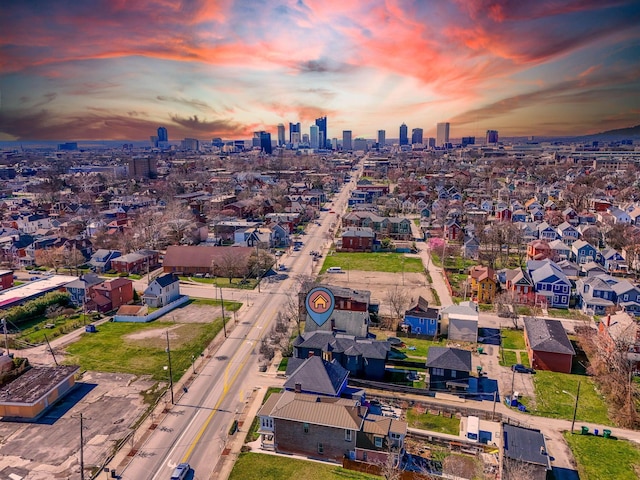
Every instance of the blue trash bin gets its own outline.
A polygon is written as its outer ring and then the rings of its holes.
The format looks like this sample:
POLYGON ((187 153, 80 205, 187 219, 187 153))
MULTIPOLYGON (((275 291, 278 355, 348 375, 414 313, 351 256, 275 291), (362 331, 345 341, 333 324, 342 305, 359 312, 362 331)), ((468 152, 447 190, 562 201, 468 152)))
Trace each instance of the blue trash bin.
POLYGON ((599 432, 599 431, 598 429, 594 429, 594 435, 597 436, 598 436, 599 432))

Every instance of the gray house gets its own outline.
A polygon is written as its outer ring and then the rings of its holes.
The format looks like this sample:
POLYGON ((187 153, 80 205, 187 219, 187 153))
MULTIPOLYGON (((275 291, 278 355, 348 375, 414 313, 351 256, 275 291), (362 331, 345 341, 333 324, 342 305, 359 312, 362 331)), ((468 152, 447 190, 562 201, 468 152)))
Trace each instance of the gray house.
POLYGON ((178 277, 171 274, 166 274, 156 278, 150 283, 143 295, 143 299, 144 303, 151 307, 160 308, 180 298, 179 279, 178 277))
POLYGON ((471 351, 445 347, 434 347, 429 348, 426 366, 429 372, 429 390, 436 390, 467 391, 468 387, 468 382, 472 368, 471 351))

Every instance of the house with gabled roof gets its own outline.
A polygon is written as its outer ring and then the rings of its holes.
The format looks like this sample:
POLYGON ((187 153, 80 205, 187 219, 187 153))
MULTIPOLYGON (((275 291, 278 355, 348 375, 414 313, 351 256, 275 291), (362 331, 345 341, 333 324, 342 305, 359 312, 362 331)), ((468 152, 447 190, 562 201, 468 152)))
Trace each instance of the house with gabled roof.
POLYGON ((565 373, 570 373, 573 359, 576 353, 560 321, 531 317, 525 317, 524 322, 524 336, 526 349, 530 364, 534 369, 547 370, 565 373))
POLYGON ((286 390, 309 394, 315 394, 327 396, 340 397, 347 388, 347 383, 349 372, 335 360, 329 361, 319 356, 313 355, 305 359, 293 357, 289 359, 286 372, 287 379, 283 385, 286 390))
POLYGON ((619 312, 613 315, 608 315, 598 323, 598 337, 600 341, 598 343, 601 353, 607 358, 615 352, 621 350, 627 352, 627 356, 633 367, 636 372, 640 370, 640 324, 635 320, 633 316, 626 312, 619 312))
POLYGON ((497 290, 497 284, 494 270, 487 266, 476 265, 471 267, 470 266, 468 278, 470 282, 471 297, 479 303, 492 303, 495 297, 497 290))
POLYGON ((583 240, 577 240, 572 244, 571 249, 571 260, 578 264, 584 264, 591 261, 595 261, 597 257, 597 251, 590 243, 583 240))
POLYGON ((550 250, 550 258, 555 262, 559 262, 570 258, 571 249, 566 243, 559 239, 548 242, 550 250))
POLYGON ((608 272, 627 272, 628 266, 624 258, 618 251, 613 248, 606 248, 600 252, 597 259, 598 263, 602 264, 608 272))
POLYGON ((154 279, 145 290, 142 299, 144 303, 153 308, 160 308, 169 304, 177 300, 181 297, 179 285, 180 283, 178 277, 172 274, 164 274, 154 279))
POLYGON ((434 308, 429 307, 428 301, 421 296, 419 296, 417 303, 411 308, 405 312, 403 322, 400 327, 409 333, 419 335, 429 336, 433 337, 439 333, 439 310, 434 308))
POLYGON ((516 303, 521 304, 532 304, 534 299, 534 287, 531 280, 520 267, 513 269, 509 269, 505 270, 505 286, 507 291, 511 292, 516 303))
POLYGON ((540 430, 525 428, 505 423, 503 426, 503 466, 504 478, 514 479, 526 477, 529 480, 547 480, 548 474, 552 469, 551 462, 551 458, 547 451, 545 437, 540 430))
POLYGON ((616 278, 616 283, 611 284, 611 287, 615 294, 615 302, 626 312, 637 317, 640 316, 640 287, 631 283, 629 280, 616 278))
POLYGON ((562 270, 553 262, 547 259, 540 261, 531 260, 527 262, 527 273, 533 282, 536 294, 536 302, 543 301, 548 307, 557 308, 568 308, 571 289, 571 283, 562 270))
POLYGON ((571 224, 565 221, 560 224, 556 227, 559 237, 566 245, 571 246, 573 242, 574 242, 580 238, 580 232, 571 224))
POLYGON ((455 348, 431 346, 429 350, 425 366, 428 370, 429 374, 429 389, 434 390, 467 391, 469 386, 468 382, 472 368, 471 351, 455 348))
POLYGON ((579 308, 585 313, 599 315, 604 315, 614 307, 615 293, 610 285, 597 275, 592 277, 582 277, 577 280, 576 285, 576 292, 579 298, 579 308))

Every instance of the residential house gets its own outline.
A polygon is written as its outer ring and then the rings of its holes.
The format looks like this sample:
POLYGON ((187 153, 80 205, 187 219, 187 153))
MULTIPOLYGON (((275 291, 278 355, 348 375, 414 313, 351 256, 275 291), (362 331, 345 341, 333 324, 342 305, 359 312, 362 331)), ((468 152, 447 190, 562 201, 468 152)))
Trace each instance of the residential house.
POLYGON ((514 479, 519 478, 527 478, 527 480, 546 480, 550 471, 552 470, 551 459, 547 451, 545 437, 540 430, 530 429, 504 423, 503 428, 503 466, 504 478, 514 479))
POLYGON ((561 241, 570 247, 575 241, 579 239, 580 233, 575 226, 574 226, 566 221, 557 226, 557 232, 561 241))
POLYGON ((557 230, 546 222, 541 222, 537 225, 538 235, 539 240, 545 240, 549 242, 558 238, 558 234, 557 230))
POLYGON ((497 289, 497 283, 494 270, 486 266, 477 265, 470 268, 468 279, 470 283, 471 296, 476 302, 484 304, 493 303, 497 289))
POLYGON ((376 463, 385 463, 389 455, 394 455, 394 463, 402 451, 407 430, 406 422, 372 414, 359 400, 311 395, 287 391, 280 393, 272 394, 257 413, 260 420, 258 432, 261 436, 262 449, 271 449, 279 453, 295 454, 320 458, 341 463, 344 457, 365 462, 376 463))
POLYGON ((444 235, 447 240, 451 241, 455 241, 462 240, 464 233, 464 231, 459 221, 454 218, 446 220, 444 227, 444 235))
POLYGON ((511 221, 515 223, 518 222, 526 222, 530 221, 528 213, 523 209, 516 209, 518 210, 514 210, 512 214, 511 221))
MULTIPOLYGON (((370 314, 371 300, 371 292, 364 290, 353 290, 348 288, 338 287, 330 285, 322 284, 313 287, 323 287, 329 290, 334 298, 334 307, 328 319, 321 324, 316 323, 308 313, 306 308, 300 310, 301 318, 305 323, 305 333, 318 331, 344 333, 345 334, 360 338, 365 338, 369 337, 370 314)), ((301 292, 299 295, 299 305, 305 305, 305 299, 308 292, 301 292)))
POLYGON ((570 373, 573 359, 576 353, 560 321, 529 317, 524 318, 524 336, 527 353, 530 365, 535 369, 546 370, 565 373, 570 373))
POLYGON ((549 242, 550 254, 550 259, 557 263, 558 262, 569 259, 571 255, 571 249, 563 240, 557 239, 549 242))
POLYGON ((514 302, 518 304, 534 304, 534 287, 531 280, 520 267, 513 269, 509 269, 505 271, 505 289, 512 294, 514 302))
POLYGON ((162 264, 164 273, 173 273, 180 275, 212 274, 218 277, 226 277, 230 275, 234 278, 242 278, 250 275, 249 258, 255 254, 256 249, 251 247, 195 246, 168 246, 162 264))
POLYGON ((569 207, 562 211, 562 214, 564 221, 569 223, 570 224, 576 226, 579 222, 577 213, 573 208, 569 207))
POLYGON ((629 361, 632 362, 634 371, 636 372, 640 371, 640 324, 630 315, 626 312, 620 312, 614 315, 609 315, 598 323, 598 334, 599 340, 598 344, 605 357, 609 357, 613 355, 617 352, 625 352, 629 361))
POLYGON ((143 249, 115 258, 111 258, 111 263, 112 269, 119 273, 144 274, 153 270, 159 266, 159 251, 143 249))
POLYGON ((637 317, 640 316, 640 287, 631 283, 625 279, 621 279, 615 278, 616 282, 611 285, 611 287, 615 294, 615 302, 624 309, 624 311, 637 317))
POLYGON ((334 332, 314 331, 299 336, 294 342, 294 358, 305 359, 314 355, 329 361, 335 360, 354 377, 376 380, 383 380, 385 372, 385 364, 391 347, 387 341, 380 341, 370 338, 356 337, 351 335, 334 332))
POLYGON ((631 224, 631 218, 629 214, 625 211, 615 206, 610 206, 607 211, 613 218, 615 224, 631 224))
POLYGON ((471 352, 467 350, 445 347, 441 347, 431 346, 429 350, 425 366, 428 370, 429 374, 429 390, 445 390, 466 392, 468 388, 468 383, 472 369, 471 352))
POLYGON ((86 302, 86 306, 89 311, 97 311, 103 313, 118 309, 122 305, 128 304, 133 302, 133 283, 130 279, 124 278, 114 278, 95 285, 91 288, 89 293, 90 297, 86 302))
POLYGON ((589 243, 583 240, 577 240, 572 244, 571 249, 571 260, 578 264, 584 264, 591 261, 595 261, 597 257, 597 250, 589 243))
POLYGON ((180 283, 178 277, 172 274, 164 274, 154 279, 145 290, 142 299, 145 304, 154 308, 160 308, 169 304, 177 300, 181 297, 179 285, 180 283))
POLYGON ((402 329, 412 334, 434 337, 439 334, 439 310, 428 306, 428 301, 419 295, 418 301, 414 306, 405 312, 403 322, 401 325, 402 329))
POLYGON ((104 273, 112 269, 111 261, 116 258, 121 257, 121 252, 117 250, 97 249, 93 254, 88 262, 91 270, 97 273, 104 273))
POLYGON ((457 305, 450 305, 440 310, 440 322, 442 334, 447 334, 449 340, 472 342, 477 342, 478 332, 478 305, 471 301, 464 301, 457 305))
POLYGON ((607 273, 606 269, 598 263, 594 261, 589 261, 585 263, 580 265, 580 275, 585 276, 592 277, 602 275, 607 273))
POLYGON ((473 259, 478 259, 480 250, 480 242, 476 236, 472 234, 471 236, 466 237, 463 244, 461 253, 464 258, 473 259))
POLYGON ((549 260, 537 261, 531 260, 527 262, 527 273, 533 282, 536 295, 536 303, 541 303, 552 308, 568 308, 569 304, 571 288, 571 283, 562 270, 553 262, 549 260))
POLYGON ((375 238, 375 234, 371 228, 367 227, 348 227, 343 230, 341 238, 341 251, 352 252, 372 252, 373 250, 375 238))
POLYGON ((546 240, 541 240, 537 239, 532 241, 527 244, 527 258, 533 260, 543 260, 551 257, 551 252, 549 244, 546 240))
POLYGON ((289 359, 286 372, 287 379, 283 385, 286 390, 293 391, 300 393, 320 395, 336 397, 340 397, 348 390, 347 383, 349 372, 335 360, 329 361, 319 356, 313 355, 304 359, 293 357, 289 359))
POLYGON ((624 258, 618 251, 612 248, 607 248, 602 250, 598 256, 598 263, 602 264, 608 272, 618 272, 623 273, 627 271, 628 267, 624 258))
POLYGON ((578 279, 580 272, 580 267, 576 264, 568 260, 562 260, 558 262, 557 261, 557 265, 567 277, 569 279, 574 281, 578 279))
POLYGON ((0 270, 0 291, 8 289, 14 287, 14 274, 12 270, 0 270))
POLYGON ((83 306, 90 297, 90 294, 93 286, 100 284, 103 280, 93 273, 88 273, 65 285, 65 288, 70 296, 70 301, 77 306, 83 306))
POLYGON ((614 306, 615 293, 612 288, 611 285, 598 276, 591 277, 581 277, 576 283, 576 292, 579 297, 579 307, 585 313, 595 315, 603 315, 611 311, 614 306))
POLYGON ((535 222, 541 222, 544 218, 544 212, 542 209, 538 208, 533 208, 529 213, 530 217, 530 221, 535 222))

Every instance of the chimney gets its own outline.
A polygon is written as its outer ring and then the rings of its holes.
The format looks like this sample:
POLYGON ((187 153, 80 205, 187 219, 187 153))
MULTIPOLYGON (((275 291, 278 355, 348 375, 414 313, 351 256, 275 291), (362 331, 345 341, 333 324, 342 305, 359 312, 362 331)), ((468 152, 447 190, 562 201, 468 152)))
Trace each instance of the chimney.
POLYGON ((294 389, 295 393, 301 393, 301 388, 302 390, 301 383, 295 383, 294 389))
POLYGON ((540 446, 540 454, 542 455, 546 455, 546 452, 544 446, 540 446))

